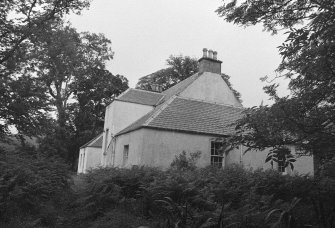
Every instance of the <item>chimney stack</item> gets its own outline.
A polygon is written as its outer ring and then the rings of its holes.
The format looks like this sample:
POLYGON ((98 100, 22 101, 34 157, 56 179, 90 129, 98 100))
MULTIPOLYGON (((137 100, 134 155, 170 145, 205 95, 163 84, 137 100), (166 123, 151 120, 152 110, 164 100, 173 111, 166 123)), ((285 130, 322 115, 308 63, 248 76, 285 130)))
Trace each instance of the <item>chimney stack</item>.
POLYGON ((217 60, 217 52, 215 51, 209 50, 206 48, 204 48, 203 51, 203 57, 198 60, 199 64, 199 73, 208 72, 219 74, 221 74, 221 65, 222 61, 217 60))

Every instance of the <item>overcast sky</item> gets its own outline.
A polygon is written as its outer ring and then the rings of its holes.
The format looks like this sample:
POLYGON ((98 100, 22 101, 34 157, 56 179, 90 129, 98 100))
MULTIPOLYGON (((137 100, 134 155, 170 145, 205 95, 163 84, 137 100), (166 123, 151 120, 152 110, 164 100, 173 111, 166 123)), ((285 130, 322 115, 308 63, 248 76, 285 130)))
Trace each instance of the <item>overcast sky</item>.
MULTIPOLYGON (((266 75, 275 76, 274 72, 281 60, 277 48, 284 41, 284 37, 279 35, 273 36, 267 32, 263 32, 261 26, 256 26, 245 28, 226 22, 214 12, 222 4, 220 0, 143 0, 139 1, 133 0, 112 1, 102 0, 93 0, 90 9, 83 11, 81 16, 72 15, 67 19, 80 31, 86 31, 103 34, 112 41, 112 48, 115 53, 113 60, 108 63, 108 69, 114 74, 121 74, 128 78, 130 87, 134 87, 140 77, 144 76, 166 67, 166 59, 171 55, 181 54, 201 58, 203 48, 211 49, 218 52, 218 59, 222 61, 222 72, 231 76, 231 82, 234 88, 242 94, 243 106, 248 107, 260 104, 263 99, 264 104, 269 104, 268 98, 261 88, 266 84, 258 79, 266 75)), ((286 83, 281 82, 283 86, 280 93, 285 94, 286 83)))

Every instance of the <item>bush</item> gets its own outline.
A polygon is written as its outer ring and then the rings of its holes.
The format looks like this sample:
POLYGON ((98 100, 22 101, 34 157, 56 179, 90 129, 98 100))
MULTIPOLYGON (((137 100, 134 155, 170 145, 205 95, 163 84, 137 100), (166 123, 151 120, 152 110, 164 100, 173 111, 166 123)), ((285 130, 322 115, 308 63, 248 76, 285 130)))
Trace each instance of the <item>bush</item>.
POLYGON ((190 170, 195 170, 196 168, 196 163, 197 161, 200 157, 201 153, 200 151, 196 152, 190 153, 189 157, 187 156, 185 151, 183 151, 180 155, 176 156, 175 157, 170 166, 172 169, 181 170, 179 171, 190 170))
POLYGON ((38 219, 44 225, 52 225, 48 223, 55 223, 55 219, 50 217, 50 213, 45 213, 52 210, 56 203, 69 185, 69 176, 67 167, 62 161, 55 157, 46 157, 40 154, 33 147, 26 147, 17 149, 13 151, 0 151, 0 221, 10 222, 11 219, 17 217, 30 217, 35 220, 38 219))
POLYGON ((159 175, 163 172, 155 168, 137 167, 135 166, 130 169, 106 168, 101 168, 92 170, 87 174, 83 176, 82 190, 78 192, 78 200, 72 205, 78 213, 77 213, 72 222, 76 222, 93 220, 93 221, 105 216, 110 210, 114 210, 128 204, 128 212, 133 210, 137 206, 132 203, 135 199, 139 198, 139 194, 142 190, 143 186, 147 186, 150 182, 154 181, 154 177, 159 175))
POLYGON ((274 170, 247 170, 237 164, 221 169, 215 167, 195 168, 185 165, 179 166, 179 161, 187 161, 187 156, 182 154, 171 169, 164 171, 155 168, 135 167, 131 169, 103 168, 97 169, 84 176, 83 190, 79 194, 74 209, 78 222, 72 224, 73 227, 88 224, 93 227, 123 226, 128 227, 148 224, 153 227, 177 227, 181 228, 192 227, 268 227, 277 224, 283 225, 289 222, 293 227, 314 226, 331 227, 335 200, 333 180, 330 175, 317 179, 307 176, 284 176, 274 170), (128 218, 132 221, 123 221, 120 217, 128 218), (117 219, 114 215, 120 215, 117 219))

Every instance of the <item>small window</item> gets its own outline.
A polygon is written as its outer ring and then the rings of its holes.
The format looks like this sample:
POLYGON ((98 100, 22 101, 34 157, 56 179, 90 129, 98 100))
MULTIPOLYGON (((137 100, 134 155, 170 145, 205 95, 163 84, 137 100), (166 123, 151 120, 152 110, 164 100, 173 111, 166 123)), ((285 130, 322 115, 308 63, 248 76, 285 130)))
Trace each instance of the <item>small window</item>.
POLYGON ((107 150, 108 144, 107 145, 108 140, 109 130, 108 127, 105 131, 105 140, 104 144, 105 142, 104 149, 104 154, 107 154, 107 150))
POLYGON ((83 153, 83 157, 82 162, 83 160, 82 167, 83 171, 84 171, 85 165, 85 152, 83 153))
POLYGON ((221 141, 214 140, 212 141, 211 142, 211 165, 219 167, 222 167, 223 165, 224 158, 223 153, 223 149, 222 151, 223 146, 223 142, 221 141))
POLYGON ((125 166, 127 164, 129 152, 129 145, 124 145, 123 156, 123 166, 125 166))
POLYGON ((281 155, 283 156, 278 156, 278 171, 282 173, 285 173, 286 171, 285 164, 286 160, 285 155, 281 155))
POLYGON ((81 152, 79 162, 79 167, 80 171, 82 171, 83 161, 83 155, 81 152))

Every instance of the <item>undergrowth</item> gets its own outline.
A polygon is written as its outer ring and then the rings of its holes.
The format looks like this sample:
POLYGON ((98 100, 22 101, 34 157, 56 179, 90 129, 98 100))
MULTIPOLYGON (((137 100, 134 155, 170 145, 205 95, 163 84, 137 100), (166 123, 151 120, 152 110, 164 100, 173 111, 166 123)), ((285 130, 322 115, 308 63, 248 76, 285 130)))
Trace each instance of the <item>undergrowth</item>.
POLYGON ((237 227, 318 227, 327 228, 334 227, 335 205, 335 190, 334 161, 330 161, 322 166, 319 177, 312 177, 304 175, 284 176, 274 170, 248 170, 238 165, 234 165, 221 169, 213 167, 197 168, 192 164, 193 160, 183 156, 177 157, 172 167, 165 171, 155 168, 133 166, 131 169, 111 168, 101 168, 93 170, 84 175, 73 175, 74 184, 69 181, 69 174, 66 167, 59 159, 43 156, 37 153, 32 149, 26 149, 24 153, 17 154, 13 153, 1 152, 0 163, 0 227, 137 227, 141 226, 167 228, 183 228, 190 227, 194 228, 237 227), (182 160, 182 164, 177 163, 182 160))

